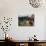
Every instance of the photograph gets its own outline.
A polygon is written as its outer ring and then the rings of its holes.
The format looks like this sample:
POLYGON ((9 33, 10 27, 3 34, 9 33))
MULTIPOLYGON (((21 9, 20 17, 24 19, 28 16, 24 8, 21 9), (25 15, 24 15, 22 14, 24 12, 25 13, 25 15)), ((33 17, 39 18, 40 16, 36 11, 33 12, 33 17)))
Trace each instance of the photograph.
POLYGON ((18 26, 34 26, 34 14, 33 14, 29 16, 19 16, 18 19, 18 26))

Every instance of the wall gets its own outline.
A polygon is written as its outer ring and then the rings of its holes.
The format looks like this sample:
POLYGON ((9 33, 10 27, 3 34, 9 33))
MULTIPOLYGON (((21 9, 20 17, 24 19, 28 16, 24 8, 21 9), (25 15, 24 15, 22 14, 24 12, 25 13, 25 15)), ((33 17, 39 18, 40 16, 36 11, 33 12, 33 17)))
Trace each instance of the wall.
MULTIPOLYGON (((0 0, 1 5, 0 5, 0 16, 4 17, 3 16, 6 16, 7 17, 8 16, 8 17, 13 17, 13 22, 12 22, 12 25, 10 31, 8 31, 8 34, 10 34, 10 37, 13 37, 14 39, 16 39, 16 40, 26 40, 29 39, 29 37, 32 37, 35 34, 37 35, 37 39, 39 39, 39 40, 45 40, 45 36, 44 36, 45 34, 44 33, 45 33, 45 21, 44 20, 45 20, 45 15, 46 13, 45 12, 46 12, 46 8, 44 8, 45 6, 44 7, 37 8, 36 9, 30 6, 28 0, 16 0, 16 1, 15 0, 0 0), (31 14, 35 14, 35 23, 34 23, 35 25, 33 27, 20 27, 18 26, 18 17, 19 15, 31 15, 31 14)), ((0 36, 0 39, 4 38, 2 36, 0 36)), ((0 33, 0 35, 3 35, 0 33)), ((1 31, 2 32, 2 31, 1 31)))
MULTIPOLYGON (((0 0, 0 22, 2 20, 4 16, 7 17, 11 17, 15 16, 15 0, 0 0)), ((2 30, 0 29, 0 39, 4 39, 4 34, 2 30)), ((1 25, 0 27, 1 28, 1 25)))

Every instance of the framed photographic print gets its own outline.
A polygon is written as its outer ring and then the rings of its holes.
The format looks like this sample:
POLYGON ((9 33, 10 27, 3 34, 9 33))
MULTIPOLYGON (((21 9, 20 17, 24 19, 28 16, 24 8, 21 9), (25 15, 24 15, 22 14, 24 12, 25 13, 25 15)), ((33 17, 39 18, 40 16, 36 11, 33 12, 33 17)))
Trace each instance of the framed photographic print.
POLYGON ((32 16, 19 16, 18 19, 18 26, 34 26, 34 14, 30 15, 32 16))

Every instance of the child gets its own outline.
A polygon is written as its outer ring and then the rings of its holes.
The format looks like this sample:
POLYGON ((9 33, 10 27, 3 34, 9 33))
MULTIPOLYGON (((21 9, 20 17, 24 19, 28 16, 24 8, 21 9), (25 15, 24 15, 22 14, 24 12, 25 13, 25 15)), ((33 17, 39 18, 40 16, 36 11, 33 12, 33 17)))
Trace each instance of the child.
POLYGON ((33 36, 35 37, 31 37, 35 40, 33 41, 38 41, 36 35, 33 36))

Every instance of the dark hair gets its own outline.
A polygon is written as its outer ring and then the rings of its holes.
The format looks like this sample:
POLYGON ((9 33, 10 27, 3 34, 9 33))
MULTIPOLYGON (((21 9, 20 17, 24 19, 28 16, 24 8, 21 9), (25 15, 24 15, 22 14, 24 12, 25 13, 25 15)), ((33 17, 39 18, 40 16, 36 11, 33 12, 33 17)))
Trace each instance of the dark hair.
POLYGON ((33 36, 36 37, 36 35, 33 36))

